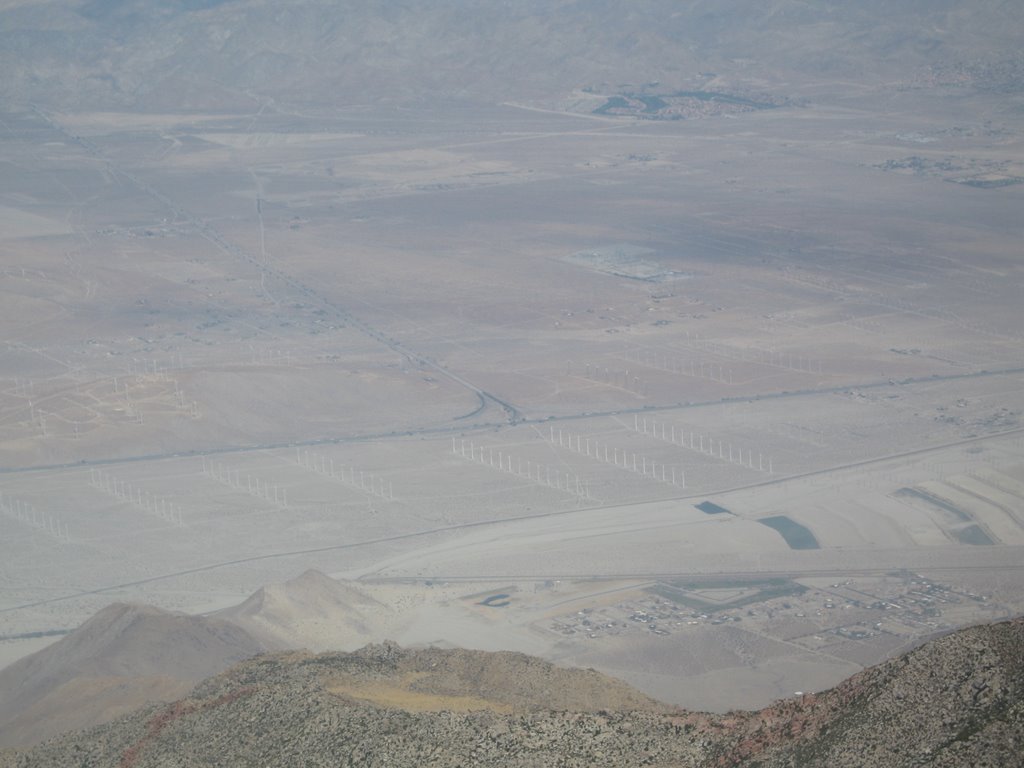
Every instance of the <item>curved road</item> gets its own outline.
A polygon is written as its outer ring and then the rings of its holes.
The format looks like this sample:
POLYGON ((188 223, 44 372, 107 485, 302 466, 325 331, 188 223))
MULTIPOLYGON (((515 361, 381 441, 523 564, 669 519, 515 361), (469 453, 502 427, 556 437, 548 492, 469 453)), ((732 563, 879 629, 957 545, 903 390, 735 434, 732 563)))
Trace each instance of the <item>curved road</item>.
MULTIPOLYGON (((763 401, 839 393, 849 391, 979 378, 1024 373, 1024 368, 1017 367, 968 373, 909 378, 897 381, 888 380, 845 384, 837 386, 792 390, 722 398, 717 400, 656 405, 605 411, 589 411, 575 414, 526 418, 513 408, 516 417, 506 422, 478 422, 470 424, 454 423, 480 414, 482 408, 445 424, 408 430, 334 436, 305 440, 243 445, 229 445, 201 450, 187 450, 54 464, 13 467, 0 467, 0 474, 60 470, 126 463, 152 461, 189 456, 219 455, 334 444, 364 442, 390 438, 429 435, 442 435, 473 430, 502 430, 511 426, 560 422, 638 413, 649 413, 716 406, 731 403, 763 401)), ((481 391, 477 393, 482 400, 488 399, 505 407, 505 402, 481 391)), ((994 433, 983 437, 993 437, 1003 433, 994 433)), ((934 450, 925 447, 922 451, 934 450)))

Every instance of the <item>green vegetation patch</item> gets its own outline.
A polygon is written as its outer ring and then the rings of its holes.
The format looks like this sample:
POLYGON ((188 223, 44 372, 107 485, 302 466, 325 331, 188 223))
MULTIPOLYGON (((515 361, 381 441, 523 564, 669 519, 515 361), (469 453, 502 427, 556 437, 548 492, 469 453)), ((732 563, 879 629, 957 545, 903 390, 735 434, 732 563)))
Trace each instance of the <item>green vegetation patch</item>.
POLYGON ((775 530, 782 535, 789 547, 794 550, 811 549, 819 549, 820 546, 812 532, 804 526, 785 516, 773 516, 759 519, 758 522, 775 530))
POLYGON ((506 593, 499 593, 488 596, 478 604, 489 607, 505 607, 511 604, 510 595, 506 593))
POLYGON ((958 542, 964 544, 982 546, 990 546, 996 544, 976 523, 971 525, 952 531, 958 542))
POLYGON ((895 496, 915 497, 927 502, 953 515, 954 518, 963 522, 967 522, 971 520, 970 515, 949 502, 917 488, 901 488, 894 493, 895 496))
POLYGON ((649 119, 679 119, 714 114, 742 112, 775 108, 789 104, 788 100, 772 97, 752 98, 740 95, 714 91, 684 91, 666 94, 623 93, 607 97, 605 103, 593 110, 593 114, 642 117, 649 119))
POLYGON ((732 514, 729 510, 710 501, 705 501, 695 505, 697 509, 709 515, 718 514, 732 514))

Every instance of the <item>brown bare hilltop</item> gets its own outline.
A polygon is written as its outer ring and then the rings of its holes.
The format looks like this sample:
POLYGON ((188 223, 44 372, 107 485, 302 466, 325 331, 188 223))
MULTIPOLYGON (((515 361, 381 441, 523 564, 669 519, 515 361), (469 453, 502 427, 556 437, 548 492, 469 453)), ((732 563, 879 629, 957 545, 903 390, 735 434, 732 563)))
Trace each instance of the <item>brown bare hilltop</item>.
POLYGON ((0 747, 29 747, 71 729, 85 728, 111 721, 148 703, 173 701, 188 693, 195 684, 259 653, 295 648, 354 650, 367 642, 366 615, 389 610, 351 585, 344 584, 312 569, 293 579, 263 587, 242 603, 207 616, 170 612, 152 606, 120 603, 108 606, 59 641, 0 670, 0 747))
POLYGON ((0 746, 29 745, 74 728, 83 728, 105 722, 150 702, 172 700, 186 694, 197 682, 257 653, 282 646, 269 646, 227 620, 164 611, 151 606, 118 603, 108 606, 60 641, 0 670, 0 746))

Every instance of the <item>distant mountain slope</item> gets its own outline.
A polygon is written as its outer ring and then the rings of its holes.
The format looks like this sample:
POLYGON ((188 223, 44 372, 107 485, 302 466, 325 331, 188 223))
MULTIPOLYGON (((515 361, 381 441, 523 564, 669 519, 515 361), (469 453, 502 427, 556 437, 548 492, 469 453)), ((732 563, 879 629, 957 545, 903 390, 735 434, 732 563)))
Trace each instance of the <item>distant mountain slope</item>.
POLYGON ((0 671, 0 747, 30 745, 73 728, 82 728, 106 722, 148 702, 173 700, 186 694, 196 683, 260 652, 290 648, 355 649, 369 641, 368 621, 390 614, 390 610, 350 585, 343 584, 311 569, 288 582, 263 587, 240 604, 206 617, 167 612, 150 606, 118 604, 107 607, 58 642, 0 671))
POLYGON ((218 612, 217 616, 241 627, 270 647, 284 647, 345 650, 354 649, 366 643, 371 636, 371 623, 382 615, 390 613, 388 608, 354 587, 335 580, 318 571, 310 570, 287 582, 263 587, 241 604, 218 612))
POLYGON ((29 744, 72 728, 87 727, 110 719, 150 701, 170 700, 182 695, 197 682, 269 647, 239 627, 222 620, 167 612, 149 606, 116 604, 106 607, 65 638, 0 670, 0 746, 29 744))
POLYGON ((1020 765, 1019 749, 1024 733, 1024 661, 1024 620, 964 630, 865 672, 830 691, 807 700, 782 702, 760 712, 714 716, 672 711, 595 672, 564 669, 516 654, 437 650, 406 652, 392 645, 371 646, 352 654, 286 654, 257 657, 199 685, 190 696, 171 705, 152 707, 112 724, 64 737, 25 753, 0 756, 0 768, 78 765, 137 767, 168 765, 383 766, 638 766, 941 766, 1020 765))
POLYGON ((890 3, 781 0, 638 0, 551 1, 443 0, 431 3, 383 3, 247 0, 28 0, 0 5, 0 93, 6 100, 66 108, 128 107, 173 109, 232 106, 247 108, 267 98, 306 104, 431 103, 439 99, 493 102, 511 99, 564 99, 577 88, 610 89, 659 81, 666 90, 691 88, 711 71, 747 83, 782 86, 798 72, 819 79, 905 77, 914 67, 1019 58, 1020 5, 994 0, 896 0, 890 3))

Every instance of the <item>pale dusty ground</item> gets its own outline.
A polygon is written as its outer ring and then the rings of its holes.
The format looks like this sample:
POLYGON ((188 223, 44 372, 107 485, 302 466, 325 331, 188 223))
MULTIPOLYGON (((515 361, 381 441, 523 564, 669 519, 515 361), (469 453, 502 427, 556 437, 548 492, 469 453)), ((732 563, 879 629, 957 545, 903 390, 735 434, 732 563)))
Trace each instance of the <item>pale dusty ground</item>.
MULTIPOLYGON (((888 113, 857 99, 720 120, 663 123, 584 119, 505 107, 414 131, 393 116, 195 115, 5 115, 0 196, 0 325, 0 664, 39 647, 26 633, 70 629, 112 600, 143 600, 176 610, 206 611, 239 602, 260 586, 315 567, 359 582, 393 609, 344 642, 380 639, 513 648, 616 672, 657 694, 701 708, 752 705, 796 689, 820 687, 945 627, 1016 613, 1024 527, 1024 343, 1021 336, 1020 185, 986 190, 877 167, 908 156, 1021 159, 1018 116, 988 98, 915 92, 901 111, 888 113), (733 655, 716 658, 724 626, 698 617, 667 634, 566 635, 549 622, 587 607, 610 583, 626 591, 685 578, 873 580, 906 570, 979 594, 892 627, 864 613, 871 638, 836 635, 816 584, 802 608, 769 605, 775 617, 742 615, 733 655), (568 263, 567 256, 619 244, 647 247, 672 280, 649 283, 568 263), (809 529, 821 549, 795 550, 759 519, 783 515, 809 529), (487 608, 464 597, 504 585, 518 590, 507 608, 487 608), (818 622, 776 655, 785 622, 818 622), (732 513, 708 516, 692 506, 706 499, 732 513)), ((309 641, 329 645, 336 629, 305 624, 309 641)))

